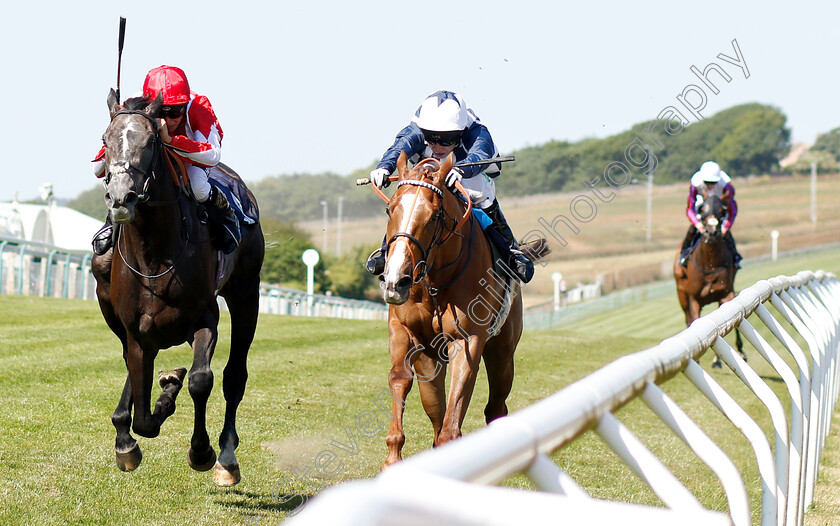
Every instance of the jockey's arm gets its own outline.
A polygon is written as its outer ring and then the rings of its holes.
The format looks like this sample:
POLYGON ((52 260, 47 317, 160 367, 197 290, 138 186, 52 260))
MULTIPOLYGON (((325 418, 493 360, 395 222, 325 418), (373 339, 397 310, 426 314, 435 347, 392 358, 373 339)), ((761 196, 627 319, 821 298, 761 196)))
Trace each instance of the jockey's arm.
POLYGON ((173 148, 177 154, 186 161, 200 166, 211 167, 219 163, 221 158, 221 145, 223 133, 216 117, 206 97, 198 96, 190 104, 187 112, 188 124, 193 132, 193 138, 183 135, 174 135, 168 145, 173 148))
POLYGON ((703 232, 703 225, 698 217, 696 212, 695 205, 697 197, 697 188, 693 185, 691 185, 687 200, 687 204, 686 213, 687 217, 693 226, 694 225, 699 231, 703 232))
MULTIPOLYGON (((467 155, 462 162, 467 163, 486 160, 491 158, 496 154, 496 149, 488 129, 483 124, 476 124, 465 130, 462 140, 464 147, 468 149, 467 155)), ((464 178, 470 178, 486 170, 488 166, 463 166, 464 178)))
POLYGON ((92 161, 93 173, 98 178, 102 178, 105 173, 105 166, 104 157, 106 146, 103 144, 101 148, 95 157, 92 161))
POLYGON ((735 189, 729 182, 726 186, 725 190, 728 194, 729 198, 729 204, 727 212, 727 216, 723 223, 723 232, 730 230, 734 222, 735 218, 737 214, 737 204, 735 198, 735 189))
POLYGON ((411 123, 400 131, 397 135, 393 144, 383 155, 376 168, 385 168, 389 173, 393 173, 396 168, 397 160, 401 152, 405 152, 410 159, 413 155, 421 153, 425 148, 425 142, 422 133, 419 128, 415 123, 411 123))

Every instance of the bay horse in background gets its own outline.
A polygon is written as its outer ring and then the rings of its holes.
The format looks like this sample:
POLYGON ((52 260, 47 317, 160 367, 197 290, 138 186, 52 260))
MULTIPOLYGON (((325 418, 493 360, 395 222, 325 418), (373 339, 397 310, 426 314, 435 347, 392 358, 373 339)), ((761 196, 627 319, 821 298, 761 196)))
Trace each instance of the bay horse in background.
MULTIPOLYGON (((494 269, 491 248, 478 222, 473 216, 467 193, 458 182, 459 189, 466 198, 462 200, 447 189, 443 181, 455 162, 451 154, 444 162, 428 158, 409 169, 403 152, 398 159, 398 188, 390 199, 379 193, 388 203, 386 266, 380 279, 385 301, 390 305, 388 321, 391 367, 388 381, 393 399, 393 415, 387 437, 388 455, 383 468, 401 460, 405 437, 403 426, 404 406, 416 371, 422 405, 433 426, 435 447, 458 437, 471 399, 482 358, 488 375, 489 398, 484 410, 486 423, 508 414, 506 400, 511 390, 514 376, 514 354, 523 329, 523 308, 519 282, 494 269), (445 383, 447 365, 451 376, 447 401, 445 383)), ((522 248, 527 256, 535 261, 549 252, 544 239, 522 248)))
MULTIPOLYGON (((127 100, 124 107, 119 105, 113 89, 107 99, 111 121, 104 134, 106 173, 106 205, 119 233, 112 249, 92 259, 92 270, 97 283, 97 295, 104 320, 120 340, 128 374, 122 394, 111 420, 116 429, 116 463, 124 472, 138 468, 143 455, 130 430, 149 439, 159 435, 163 422, 175 412, 175 401, 186 375, 195 408, 194 428, 187 457, 191 467, 202 472, 215 466, 213 481, 220 486, 234 486, 241 478, 235 451, 240 441, 235 428, 236 410, 243 396, 247 377, 246 358, 255 333, 259 301, 259 276, 264 254, 264 238, 258 221, 250 227, 236 250, 222 259, 211 244, 207 226, 199 220, 196 201, 187 193, 183 178, 179 181, 158 132, 158 119, 162 104, 160 96, 154 101, 138 98, 127 100), (216 344, 219 315, 217 292, 226 300, 231 319, 230 357, 224 370, 223 391, 227 406, 219 442, 221 450, 217 460, 206 429, 206 406, 215 379, 210 364, 216 344), (193 351, 192 366, 159 373, 162 391, 152 410, 151 397, 154 379, 154 360, 160 350, 184 343, 189 341, 193 351)), ((220 165, 231 177, 240 180, 229 168, 220 165)))
MULTIPOLYGON (((703 194, 704 199, 698 214, 703 226, 703 233, 694 244, 685 267, 681 266, 679 262, 681 254, 677 253, 674 263, 674 274, 679 302, 684 312, 687 327, 699 317, 703 306, 715 302, 721 305, 735 297, 734 283, 737 270, 734 258, 734 254, 725 241, 721 228, 727 213, 727 195, 703 194)), ((736 327, 736 347, 741 356, 746 359, 740 334, 736 327)), ((713 359, 712 367, 722 367, 716 354, 713 359)))

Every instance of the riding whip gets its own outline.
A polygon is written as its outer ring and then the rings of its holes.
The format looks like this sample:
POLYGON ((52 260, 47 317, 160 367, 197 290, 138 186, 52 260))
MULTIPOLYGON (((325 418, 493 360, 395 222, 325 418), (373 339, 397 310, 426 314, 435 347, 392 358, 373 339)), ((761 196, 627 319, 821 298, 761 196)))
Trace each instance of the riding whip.
MULTIPOLYGON (((480 166, 487 165, 504 162, 515 161, 515 156, 501 156, 473 162, 461 163, 457 163, 453 166, 459 167, 470 166, 480 166)), ((369 178, 361 178, 356 180, 356 185, 359 186, 370 184, 371 182, 369 178)))
POLYGON ((117 71, 116 92, 116 96, 117 104, 121 103, 120 102, 120 83, 121 61, 121 57, 124 45, 125 34, 126 18, 120 17, 119 29, 118 50, 118 64, 117 71))

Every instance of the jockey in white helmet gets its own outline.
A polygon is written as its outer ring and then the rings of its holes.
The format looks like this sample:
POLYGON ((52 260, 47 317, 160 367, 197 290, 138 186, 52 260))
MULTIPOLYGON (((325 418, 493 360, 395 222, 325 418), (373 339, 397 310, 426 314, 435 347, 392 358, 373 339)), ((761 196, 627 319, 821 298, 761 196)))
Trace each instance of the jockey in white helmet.
POLYGON ((737 214, 737 204, 734 197, 735 191, 730 178, 720 167, 716 162, 709 161, 702 164, 700 169, 692 176, 687 201, 686 214, 691 224, 686 234, 681 250, 680 265, 685 266, 698 234, 702 234, 704 227, 697 214, 703 202, 703 195, 709 195, 713 194, 728 199, 727 215, 722 224, 721 230, 727 243, 734 254, 736 268, 740 268, 741 255, 737 251, 734 239, 730 231, 737 214))
MULTIPOLYGON (((437 91, 426 98, 416 112, 410 123, 397 134, 394 144, 384 153, 380 162, 370 175, 371 182, 380 188, 387 186, 389 176, 395 171, 397 160, 401 152, 405 152, 410 161, 415 163, 426 158, 445 159, 450 153, 454 153, 456 164, 445 178, 446 186, 453 190, 456 182, 460 181, 470 196, 475 206, 484 211, 493 222, 491 237, 509 257, 507 263, 521 281, 527 283, 532 278, 534 271, 533 263, 523 254, 496 200, 494 179, 501 173, 501 165, 497 163, 477 166, 457 166, 457 164, 481 161, 498 156, 498 151, 489 132, 459 94, 449 91, 437 91)), ((385 266, 385 243, 382 249, 374 253, 367 263, 367 269, 374 275, 382 274, 385 266)))

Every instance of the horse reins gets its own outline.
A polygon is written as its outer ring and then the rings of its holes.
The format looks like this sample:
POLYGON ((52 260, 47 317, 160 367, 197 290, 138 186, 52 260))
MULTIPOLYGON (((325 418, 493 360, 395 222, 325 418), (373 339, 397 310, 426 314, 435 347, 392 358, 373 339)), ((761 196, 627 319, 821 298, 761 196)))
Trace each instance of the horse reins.
MULTIPOLYGON (((430 272, 440 272, 452 267, 460 260, 464 250, 463 243, 457 258, 452 262, 438 269, 432 269, 432 264, 430 258, 430 253, 435 246, 442 246, 453 234, 461 236, 457 231, 464 221, 456 222, 455 218, 449 217, 442 206, 443 196, 442 190, 433 184, 417 180, 403 180, 398 183, 398 187, 408 185, 426 188, 432 190, 441 200, 441 208, 434 212, 432 218, 436 223, 435 230, 428 247, 424 247, 416 237, 407 232, 398 232, 392 235, 386 244, 386 255, 391 245, 398 240, 403 238, 410 242, 408 249, 412 262, 412 280, 414 284, 424 282, 432 295, 436 295, 438 291, 445 289, 461 275, 463 267, 454 280, 442 287, 436 288, 431 287, 424 279, 430 272), (414 253, 411 249, 411 243, 417 246, 422 256, 419 261, 415 260, 414 253), (451 229, 446 227, 447 217, 457 224, 451 229), (447 234, 443 239, 438 239, 445 229, 447 234)), ((412 207, 413 211, 419 192, 415 196, 415 201, 412 207)), ((468 261, 471 254, 468 249, 468 261)), ((471 246, 472 238, 471 236, 469 244, 471 246)))
MULTIPOLYGON (((132 164, 127 164, 126 169, 132 169, 145 176, 142 192, 138 195, 138 200, 148 206, 164 206, 179 203, 179 210, 183 216, 180 204, 183 189, 188 188, 187 183, 186 169, 183 162, 179 158, 163 148, 163 143, 158 132, 158 123, 144 111, 123 109, 118 111, 113 115, 112 120, 120 115, 140 115, 149 121, 154 131, 152 142, 153 150, 151 163, 147 170, 132 164), (156 169, 158 157, 163 157, 169 168, 178 192, 174 199, 162 201, 149 201, 150 197, 149 193, 151 181, 156 180, 156 169)), ((167 269, 157 274, 151 275, 144 274, 129 264, 123 254, 120 244, 122 228, 119 228, 117 234, 117 250, 124 264, 135 274, 146 279, 157 279, 172 271, 185 252, 187 245, 190 241, 189 230, 186 231, 186 237, 178 255, 167 269)), ((106 185, 110 177, 109 173, 106 178, 106 185)))
MULTIPOLYGON (((726 269, 726 265, 715 266, 709 269, 702 268, 694 256, 694 253, 697 247, 702 243, 710 243, 705 240, 708 231, 704 231, 697 240, 690 248, 689 259, 695 262, 695 264, 701 271, 704 276, 714 274, 726 269)), ((721 219, 712 213, 711 217, 704 218, 704 223, 709 222, 710 225, 713 218, 716 226, 721 223, 721 219)), ((720 240, 725 244, 724 235, 721 235, 720 240)), ((718 196, 714 195, 719 200, 723 200, 718 196)))

